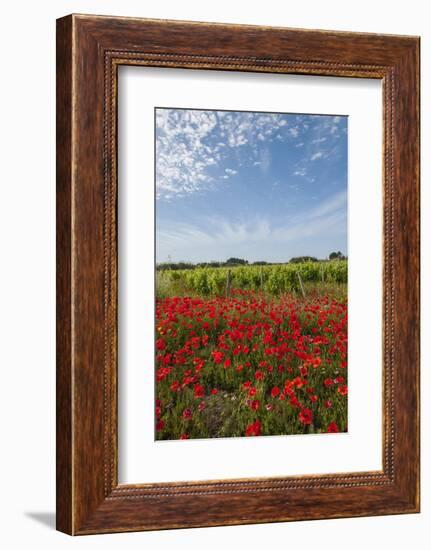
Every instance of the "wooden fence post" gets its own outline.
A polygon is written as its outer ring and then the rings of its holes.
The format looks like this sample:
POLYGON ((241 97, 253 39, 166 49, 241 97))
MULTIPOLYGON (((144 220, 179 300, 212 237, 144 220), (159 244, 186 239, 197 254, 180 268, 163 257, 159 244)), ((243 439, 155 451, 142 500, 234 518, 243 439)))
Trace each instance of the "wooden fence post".
POLYGON ((231 276, 230 270, 227 271, 226 286, 226 297, 229 297, 230 294, 231 278, 230 274, 231 276))
POLYGON ((298 271, 297 273, 297 275, 299 282, 300 286, 303 297, 305 298, 306 296, 302 280, 300 275, 298 271))

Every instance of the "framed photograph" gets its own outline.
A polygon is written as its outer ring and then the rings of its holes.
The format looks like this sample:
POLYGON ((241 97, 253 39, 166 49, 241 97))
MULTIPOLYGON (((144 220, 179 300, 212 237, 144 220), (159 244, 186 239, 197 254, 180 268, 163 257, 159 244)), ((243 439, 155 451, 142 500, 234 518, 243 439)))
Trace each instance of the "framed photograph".
POLYGON ((419 37, 79 15, 71 15, 57 20, 57 529, 72 535, 99 533, 419 512, 419 37))

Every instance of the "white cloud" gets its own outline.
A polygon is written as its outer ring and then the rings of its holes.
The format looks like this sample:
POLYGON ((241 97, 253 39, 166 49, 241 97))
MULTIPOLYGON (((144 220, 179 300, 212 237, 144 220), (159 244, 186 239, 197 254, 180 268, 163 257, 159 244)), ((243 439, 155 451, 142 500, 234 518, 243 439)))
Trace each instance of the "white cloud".
MULTIPOLYGON (((157 198, 181 196, 204 189, 216 181, 211 172, 211 167, 216 166, 227 157, 229 148, 240 150, 246 146, 251 149, 252 157, 257 158, 253 165, 260 165, 263 173, 268 173, 270 158, 267 152, 261 153, 262 144, 273 139, 284 141, 298 137, 305 124, 301 117, 295 117, 295 126, 290 125, 285 115, 273 113, 265 113, 193 110, 181 109, 156 109, 156 180, 157 198)), ((238 160, 238 167, 242 164, 238 160)))
POLYGON ((238 173, 238 171, 233 169, 227 168, 225 170, 226 174, 230 175, 234 175, 238 173))
POLYGON ((311 161, 314 161, 322 157, 323 157, 323 153, 320 151, 318 152, 317 152, 311 155, 311 161))
POLYGON ((212 179, 208 171, 208 167, 215 165, 220 146, 218 144, 212 145, 205 142, 206 138, 210 135, 217 123, 215 113, 208 111, 156 109, 156 182, 157 196, 166 198, 197 191, 206 183, 212 179))
POLYGON ((307 172, 305 168, 300 168, 296 170, 293 173, 294 176, 300 176, 302 177, 307 175, 307 172))

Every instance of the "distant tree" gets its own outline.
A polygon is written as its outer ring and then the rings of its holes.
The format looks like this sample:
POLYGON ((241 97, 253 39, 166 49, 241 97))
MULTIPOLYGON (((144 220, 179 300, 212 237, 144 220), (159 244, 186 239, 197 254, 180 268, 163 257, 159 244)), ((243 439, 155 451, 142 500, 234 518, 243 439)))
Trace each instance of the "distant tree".
POLYGON ((227 266, 228 265, 244 265, 248 264, 248 261, 246 260, 233 257, 231 258, 230 258, 225 262, 227 266))
POLYGON ((329 255, 329 259, 332 260, 338 259, 339 260, 343 260, 347 258, 339 251, 337 252, 331 252, 329 255))
POLYGON ((253 262, 253 265, 261 266, 266 265, 268 265, 268 262, 264 261, 257 261, 253 262))
POLYGON ((201 262, 196 264, 196 267, 210 267, 212 268, 216 267, 220 267, 224 265, 224 262, 212 261, 208 262, 201 262))
POLYGON ((311 262, 316 262, 319 260, 315 257, 307 256, 302 256, 298 257, 294 257, 290 259, 290 263, 294 263, 311 262))
POLYGON ((163 262, 165 263, 160 263, 156 265, 156 270, 175 270, 192 269, 195 267, 193 263, 187 262, 175 262, 177 263, 169 262, 163 262))

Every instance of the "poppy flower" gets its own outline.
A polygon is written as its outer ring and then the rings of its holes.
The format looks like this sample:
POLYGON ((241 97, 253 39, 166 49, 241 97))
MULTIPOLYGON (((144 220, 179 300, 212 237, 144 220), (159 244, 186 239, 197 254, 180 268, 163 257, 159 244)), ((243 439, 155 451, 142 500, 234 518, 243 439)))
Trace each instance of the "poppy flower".
POLYGON ((223 357, 223 353, 219 351, 213 351, 211 355, 212 355, 213 359, 215 364, 219 364, 222 363, 223 357))
POLYGON ((253 410, 258 410, 260 406, 260 401, 258 400, 252 400, 250 405, 253 410))
POLYGON ((192 412, 190 408, 185 408, 182 414, 182 417, 187 420, 190 420, 192 417, 192 412))
POLYGON ((156 349, 159 351, 161 351, 165 349, 166 347, 166 342, 162 339, 158 339, 156 342, 156 349))
POLYGON ((299 421, 303 424, 305 425, 309 425, 312 423, 313 419, 313 414, 311 410, 307 408, 302 408, 298 416, 299 421))
POLYGON ((194 397, 196 398, 200 398, 204 397, 205 393, 204 387, 199 384, 195 384, 194 389, 194 397))
POLYGON ((336 422, 330 422, 327 428, 327 433, 338 433, 339 431, 338 424, 337 426, 336 422))
POLYGON ((272 388, 271 393, 271 395, 274 399, 275 398, 280 395, 280 389, 276 386, 272 388))
POLYGON ((348 391, 348 389, 347 385, 342 385, 337 388, 338 393, 343 396, 347 395, 348 391))
POLYGON ((290 405, 294 406, 295 407, 300 408, 301 406, 301 404, 297 398, 297 397, 293 395, 293 396, 290 397, 289 401, 290 405))
POLYGON ((246 427, 246 433, 245 431, 246 436, 259 436, 261 433, 261 424, 259 420, 256 420, 256 421, 250 424, 246 427))

